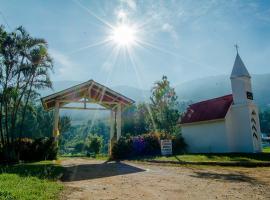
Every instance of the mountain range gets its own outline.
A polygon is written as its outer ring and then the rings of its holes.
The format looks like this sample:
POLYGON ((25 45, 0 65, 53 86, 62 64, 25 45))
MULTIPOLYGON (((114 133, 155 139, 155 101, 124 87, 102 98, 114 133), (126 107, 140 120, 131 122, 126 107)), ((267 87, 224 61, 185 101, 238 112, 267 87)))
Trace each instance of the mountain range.
MULTIPOLYGON (((196 102, 229 94, 231 94, 231 89, 230 80, 228 75, 217 75, 219 76, 214 76, 202 78, 190 81, 184 82, 175 86, 174 87, 179 101, 189 101, 196 102)), ((252 77, 252 85, 254 96, 254 100, 261 108, 270 107, 270 74, 253 74, 252 77)), ((125 86, 124 85, 120 86, 110 87, 114 90, 134 100, 138 103, 139 102, 149 101, 149 98, 151 94, 151 88, 148 90, 143 90, 135 87, 125 86)), ((45 96, 50 94, 67 88, 80 83, 81 82, 75 81, 54 81, 53 88, 54 86, 54 90, 46 90, 41 92, 42 96, 45 96)), ((92 116, 87 112, 83 112, 72 110, 64 113, 76 118, 80 121, 81 118, 88 119, 92 116)))

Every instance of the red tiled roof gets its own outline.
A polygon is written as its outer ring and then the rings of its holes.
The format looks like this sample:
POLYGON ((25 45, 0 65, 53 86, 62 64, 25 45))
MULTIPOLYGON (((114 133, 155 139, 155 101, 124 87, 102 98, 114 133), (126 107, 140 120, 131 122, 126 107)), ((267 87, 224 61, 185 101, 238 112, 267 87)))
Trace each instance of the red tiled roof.
POLYGON ((212 120, 221 119, 225 118, 226 115, 229 108, 233 101, 233 97, 231 93, 230 95, 228 95, 212 99, 204 101, 189 105, 189 106, 186 113, 185 113, 181 119, 180 123, 183 124, 197 122, 212 120))

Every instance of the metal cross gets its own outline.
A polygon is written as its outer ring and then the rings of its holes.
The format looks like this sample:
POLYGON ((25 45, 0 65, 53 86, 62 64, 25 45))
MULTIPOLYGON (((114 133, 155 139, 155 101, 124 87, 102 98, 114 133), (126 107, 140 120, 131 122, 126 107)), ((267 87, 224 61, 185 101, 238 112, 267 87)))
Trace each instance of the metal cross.
POLYGON ((235 46, 237 53, 238 55, 238 51, 239 47, 236 43, 234 46, 235 46))

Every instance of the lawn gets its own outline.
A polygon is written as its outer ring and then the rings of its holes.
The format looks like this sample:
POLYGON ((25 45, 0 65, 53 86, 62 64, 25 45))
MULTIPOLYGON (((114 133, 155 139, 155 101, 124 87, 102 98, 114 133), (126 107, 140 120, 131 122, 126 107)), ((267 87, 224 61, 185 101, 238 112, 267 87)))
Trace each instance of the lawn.
POLYGON ((270 163, 270 154, 188 154, 186 155, 181 155, 165 157, 165 156, 156 157, 153 159, 158 160, 163 160, 167 161, 170 160, 175 161, 194 162, 238 162, 236 161, 243 162, 262 162, 269 161, 270 163))
POLYGON ((42 200, 57 199, 59 194, 63 188, 62 184, 57 181, 61 177, 63 172, 63 168, 58 164, 51 161, 45 161, 41 162, 23 164, 19 164, 7 166, 0 165, 0 200, 13 200, 17 199, 28 200, 37 199, 42 200))
POLYGON ((270 153, 270 147, 264 147, 263 150, 264 153, 270 153))
POLYGON ((167 162, 176 163, 198 164, 225 163, 232 164, 237 166, 240 165, 244 165, 251 164, 255 166, 257 165, 259 166, 265 164, 269 164, 270 162, 270 153, 250 154, 236 154, 230 153, 232 154, 187 154, 171 156, 163 156, 147 157, 143 157, 135 158, 134 160, 140 161, 155 162, 159 162, 169 163, 167 162))

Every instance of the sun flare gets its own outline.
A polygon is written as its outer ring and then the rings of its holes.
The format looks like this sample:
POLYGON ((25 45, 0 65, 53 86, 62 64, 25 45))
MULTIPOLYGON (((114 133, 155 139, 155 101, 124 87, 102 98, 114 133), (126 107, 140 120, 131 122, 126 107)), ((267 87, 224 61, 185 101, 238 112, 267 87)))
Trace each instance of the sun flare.
POLYGON ((111 40, 116 44, 122 47, 129 47, 135 44, 136 42, 136 35, 137 31, 135 27, 126 24, 122 24, 113 28, 112 32, 110 36, 110 40, 111 40))

